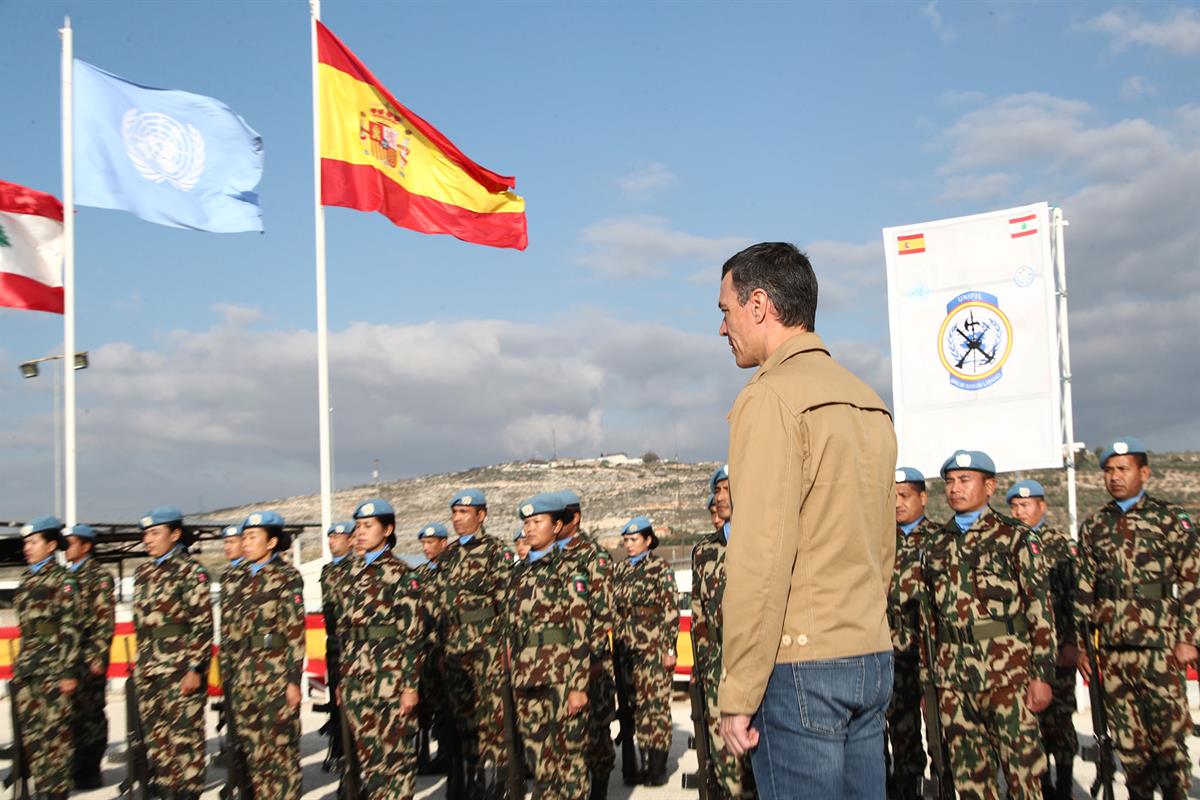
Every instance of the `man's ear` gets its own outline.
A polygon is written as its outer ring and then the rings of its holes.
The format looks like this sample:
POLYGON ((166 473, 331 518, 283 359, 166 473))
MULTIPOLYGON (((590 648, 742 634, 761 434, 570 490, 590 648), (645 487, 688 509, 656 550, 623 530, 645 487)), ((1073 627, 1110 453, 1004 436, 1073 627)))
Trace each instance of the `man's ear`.
POLYGON ((773 312, 773 305, 767 293, 761 288, 756 288, 752 292, 748 301, 751 305, 751 311, 755 322, 760 324, 766 320, 767 316, 773 312))

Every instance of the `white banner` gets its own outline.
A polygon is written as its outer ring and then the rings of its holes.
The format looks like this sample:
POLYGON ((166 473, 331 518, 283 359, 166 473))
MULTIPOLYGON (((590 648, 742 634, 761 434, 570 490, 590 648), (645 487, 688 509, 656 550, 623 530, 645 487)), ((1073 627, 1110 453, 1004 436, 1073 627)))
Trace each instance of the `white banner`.
POLYGON ((935 478, 943 461, 957 448, 982 450, 991 455, 1000 472, 1063 466, 1063 445, 1055 271, 1052 259, 1049 206, 1044 203, 982 214, 883 229, 887 266, 894 406, 900 465, 915 467, 935 478))

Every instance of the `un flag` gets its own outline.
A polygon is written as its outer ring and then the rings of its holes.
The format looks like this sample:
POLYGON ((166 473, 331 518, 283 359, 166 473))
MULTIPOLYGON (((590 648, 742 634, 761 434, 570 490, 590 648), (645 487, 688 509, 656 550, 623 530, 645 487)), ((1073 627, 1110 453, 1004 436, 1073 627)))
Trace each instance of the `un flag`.
POLYGON ((160 89, 131 83, 77 59, 74 63, 74 150, 76 204, 129 211, 145 220, 176 227, 215 232, 262 231, 261 213, 255 189, 262 175, 262 138, 228 107, 213 98, 181 91, 160 89))

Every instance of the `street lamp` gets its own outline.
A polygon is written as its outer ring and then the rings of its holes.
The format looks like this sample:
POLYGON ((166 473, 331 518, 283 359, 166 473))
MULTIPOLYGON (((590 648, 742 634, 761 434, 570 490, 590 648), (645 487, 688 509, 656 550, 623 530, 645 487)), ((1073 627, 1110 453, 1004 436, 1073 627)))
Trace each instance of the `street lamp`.
MULTIPOLYGON (((61 468, 61 400, 59 382, 59 372, 57 368, 54 372, 54 441, 53 445, 54 461, 54 483, 55 487, 54 502, 56 515, 62 517, 61 483, 62 479, 61 468)), ((24 362, 19 366, 23 379, 37 378, 40 373, 39 364, 46 362, 60 361, 64 359, 60 353, 24 362)), ((85 369, 90 365, 87 351, 75 353, 73 366, 75 370, 85 369)))
MULTIPOLYGON (((39 364, 46 362, 64 359, 63 356, 56 354, 24 362, 20 364, 20 371, 23 378, 28 379, 37 377, 40 373, 39 364)), ((89 359, 89 355, 87 351, 76 353, 74 359, 74 369, 79 370, 88 368, 90 363, 89 359)))

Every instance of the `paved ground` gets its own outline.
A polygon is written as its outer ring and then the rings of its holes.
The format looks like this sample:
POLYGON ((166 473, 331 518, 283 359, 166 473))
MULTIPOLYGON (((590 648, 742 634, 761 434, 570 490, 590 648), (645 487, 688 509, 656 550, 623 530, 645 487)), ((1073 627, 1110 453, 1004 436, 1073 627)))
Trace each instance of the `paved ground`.
MULTIPOLYGON (((687 703, 683 695, 677 694, 672 709, 675 730, 670 762, 673 772, 669 785, 659 788, 636 787, 632 789, 621 785, 619 764, 614 772, 608 795, 609 800, 694 800, 697 792, 683 789, 681 783, 683 774, 693 771, 696 765, 695 754, 686 749, 691 729, 687 703)), ((304 776, 304 800, 336 800, 336 780, 319 770, 324 754, 324 739, 315 733, 324 717, 311 711, 312 703, 324 699, 319 697, 305 701, 303 712, 302 760, 304 776)), ((81 800, 110 800, 119 796, 115 786, 124 778, 124 694, 118 690, 109 692, 106 710, 113 739, 103 766, 107 788, 72 796, 81 800)), ((1075 798, 1085 798, 1094 773, 1093 765, 1077 760, 1075 798)), ((444 796, 443 778, 419 778, 417 798, 439 798, 444 796)), ((216 800, 224 777, 224 769, 210 767, 204 800, 216 800)), ((8 743, 11 739, 7 696, 0 704, 0 742, 8 743)), ((1090 744, 1090 718, 1084 711, 1076 715, 1076 723, 1083 744, 1090 744)), ((217 752, 219 744, 214 728, 216 714, 209 714, 209 754, 217 752)), ((1188 741, 1193 760, 1200 752, 1200 739, 1193 737, 1188 741)), ((1200 799, 1200 780, 1195 772, 1190 797, 1200 799)), ((1200 718, 1196 705, 1196 684, 1190 684, 1194 717, 1200 718)), ((1117 798, 1128 798, 1118 775, 1117 798)), ((7 797, 7 792, 0 792, 0 796, 7 797)))

